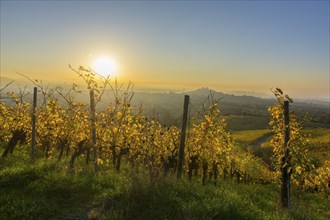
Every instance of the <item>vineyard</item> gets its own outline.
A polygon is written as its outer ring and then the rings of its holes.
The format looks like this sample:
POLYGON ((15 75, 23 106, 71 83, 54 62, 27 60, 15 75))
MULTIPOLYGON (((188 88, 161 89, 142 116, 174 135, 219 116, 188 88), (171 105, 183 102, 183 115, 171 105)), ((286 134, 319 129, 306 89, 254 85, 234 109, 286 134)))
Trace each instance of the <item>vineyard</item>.
MULTIPOLYGON (((92 187, 86 179, 76 188, 94 188, 89 193, 100 192, 94 187, 101 187, 103 180, 106 186, 122 190, 134 184, 140 184, 146 194, 154 192, 159 193, 155 186, 164 187, 164 193, 169 197, 169 188, 177 193, 189 193, 197 189, 205 192, 198 197, 211 196, 206 189, 210 190, 218 196, 223 196, 225 200, 231 198, 224 196, 228 191, 219 191, 219 186, 230 188, 239 183, 242 189, 255 185, 262 187, 279 189, 283 178, 283 168, 289 177, 292 189, 296 194, 312 193, 325 198, 328 202, 330 178, 330 162, 328 157, 318 162, 312 161, 309 151, 312 137, 307 133, 303 129, 294 113, 290 111, 288 125, 283 124, 284 113, 283 108, 285 102, 293 101, 279 89, 273 90, 278 102, 268 108, 271 119, 269 123, 271 130, 255 132, 256 136, 249 134, 245 141, 251 144, 257 142, 259 137, 268 135, 273 154, 265 160, 250 149, 245 147, 238 141, 240 133, 232 133, 219 108, 221 100, 210 93, 207 99, 199 106, 189 105, 187 125, 181 128, 163 125, 154 117, 147 117, 142 113, 143 106, 132 106, 131 101, 134 97, 133 84, 122 85, 97 75, 90 70, 81 67, 77 69, 72 69, 86 84, 86 88, 89 92, 90 103, 76 101, 82 91, 75 83, 68 92, 58 88, 49 88, 40 81, 31 79, 36 88, 34 103, 23 99, 26 95, 25 91, 7 94, 13 102, 0 102, 0 116, 1 166, 2 188, 15 183, 15 178, 20 179, 19 175, 27 175, 27 181, 21 187, 28 185, 29 189, 38 191, 37 179, 43 176, 50 178, 44 169, 54 170, 65 175, 61 176, 67 182, 62 186, 48 186, 53 188, 60 187, 71 194, 75 189, 70 184, 74 185, 79 181, 75 179, 84 174, 97 184, 92 187), (131 177, 133 183, 126 182, 127 186, 115 186, 116 181, 125 185, 124 175, 131 177), (104 93, 111 91, 111 100, 105 100, 104 93), (98 110, 98 106, 106 102, 109 104, 102 110, 98 110), (190 111, 194 111, 198 117, 190 118, 190 111), (16 177, 10 174, 11 169, 18 173, 16 177), (112 180, 105 180, 103 174, 107 175, 112 180), (286 128, 289 139, 285 142, 286 128), (28 166, 27 170, 22 170, 21 166, 28 166), (14 160, 20 161, 16 166, 14 160), (171 184, 178 186, 176 190, 171 184), (159 183, 160 179, 166 183, 159 183)), ((186 210, 191 209, 192 215, 177 213, 177 219, 210 219, 193 213, 194 209, 202 208, 191 204, 186 210)), ((134 218, 122 210, 116 213, 111 213, 112 218, 134 218)), ((103 202, 102 209, 116 209, 116 202, 103 202)), ((242 217, 238 213, 235 219, 253 219, 254 213, 245 213, 242 217)), ((2 209, 1 213, 7 218, 12 218, 15 207, 12 211, 2 209)), ((235 218, 235 214, 223 210, 224 218, 235 218)), ((295 218, 287 214, 277 214, 276 218, 295 218)), ((64 219, 78 219, 73 216, 64 219)), ((19 207, 28 212, 29 208, 19 207)), ((62 180, 58 180, 58 184, 62 184, 62 180)), ((155 215, 150 219, 158 219, 155 215)), ((260 219, 267 218, 264 214, 260 219)))

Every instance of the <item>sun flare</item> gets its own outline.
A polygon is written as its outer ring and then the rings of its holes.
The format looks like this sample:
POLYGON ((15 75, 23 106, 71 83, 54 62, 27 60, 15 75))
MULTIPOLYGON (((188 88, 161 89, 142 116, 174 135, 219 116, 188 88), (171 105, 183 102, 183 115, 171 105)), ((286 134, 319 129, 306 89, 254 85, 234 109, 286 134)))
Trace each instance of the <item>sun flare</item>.
POLYGON ((92 64, 92 70, 96 72, 96 73, 106 77, 107 76, 113 76, 117 75, 118 68, 117 64, 115 60, 108 57, 99 57, 101 58, 97 58, 92 64))

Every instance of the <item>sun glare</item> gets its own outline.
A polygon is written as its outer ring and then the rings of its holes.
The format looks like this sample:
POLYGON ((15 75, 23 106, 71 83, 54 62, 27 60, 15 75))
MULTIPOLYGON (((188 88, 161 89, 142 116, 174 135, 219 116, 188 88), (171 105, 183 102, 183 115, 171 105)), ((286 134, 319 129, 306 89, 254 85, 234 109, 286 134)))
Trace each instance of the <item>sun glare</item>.
POLYGON ((112 59, 108 57, 101 57, 97 59, 92 63, 92 70, 96 72, 96 73, 106 77, 107 76, 113 76, 117 75, 117 71, 118 71, 117 67, 117 63, 112 59))

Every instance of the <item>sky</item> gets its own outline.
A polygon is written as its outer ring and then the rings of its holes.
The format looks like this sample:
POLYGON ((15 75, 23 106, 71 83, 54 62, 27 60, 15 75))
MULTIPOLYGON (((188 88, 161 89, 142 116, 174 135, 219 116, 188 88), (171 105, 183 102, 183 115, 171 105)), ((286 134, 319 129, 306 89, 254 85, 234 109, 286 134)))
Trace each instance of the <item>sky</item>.
POLYGON ((279 87, 294 97, 311 97, 326 98, 330 97, 329 50, 329 1, 269 1, 262 1, 89 1, 1 1, 1 49, 1 77, 16 79, 21 77, 14 72, 19 72, 34 79, 41 79, 45 82, 67 83, 79 80, 73 71, 68 68, 68 63, 75 68, 79 66, 91 67, 98 58, 106 56, 114 60, 117 66, 116 78, 124 82, 132 81, 138 88, 165 89, 179 91, 207 87, 220 91, 246 91, 260 93, 270 93, 269 89, 279 87))

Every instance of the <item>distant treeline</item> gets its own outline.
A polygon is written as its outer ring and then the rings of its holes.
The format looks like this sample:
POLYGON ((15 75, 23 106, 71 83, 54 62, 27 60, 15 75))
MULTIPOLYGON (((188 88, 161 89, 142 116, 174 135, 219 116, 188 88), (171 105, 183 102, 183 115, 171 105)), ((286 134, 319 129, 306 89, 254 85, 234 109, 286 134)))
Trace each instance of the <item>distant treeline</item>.
MULTIPOLYGON (((190 120, 199 120, 199 116, 198 112, 210 93, 211 91, 216 98, 220 98, 219 107, 223 116, 240 116, 239 120, 242 122, 242 129, 262 129, 267 128, 269 115, 267 109, 277 100, 273 99, 268 99, 251 96, 226 94, 205 88, 201 88, 193 91, 184 93, 178 92, 135 92, 130 104, 142 107, 145 117, 156 118, 163 124, 169 126, 174 125, 179 127, 182 120, 182 104, 183 96, 186 94, 190 95, 190 101, 192 106, 190 110, 190 120), (253 123, 250 121, 256 121, 253 123)), ((318 104, 314 103, 300 102, 295 101, 291 107, 292 111, 295 111, 301 119, 308 117, 310 122, 307 126, 316 127, 325 127, 330 128, 330 103, 321 102, 318 104)), ((107 101, 112 99, 111 91, 104 93, 103 101, 99 105, 98 110, 102 110, 108 105, 107 101)), ((234 130, 240 129, 240 126, 237 126, 236 120, 229 118, 228 122, 230 127, 234 130)), ((82 91, 82 95, 76 99, 79 101, 89 102, 87 91, 82 91)), ((29 94, 24 98, 28 99, 32 99, 31 94, 29 94)), ((6 102, 10 102, 10 100, 1 100, 6 102)))

